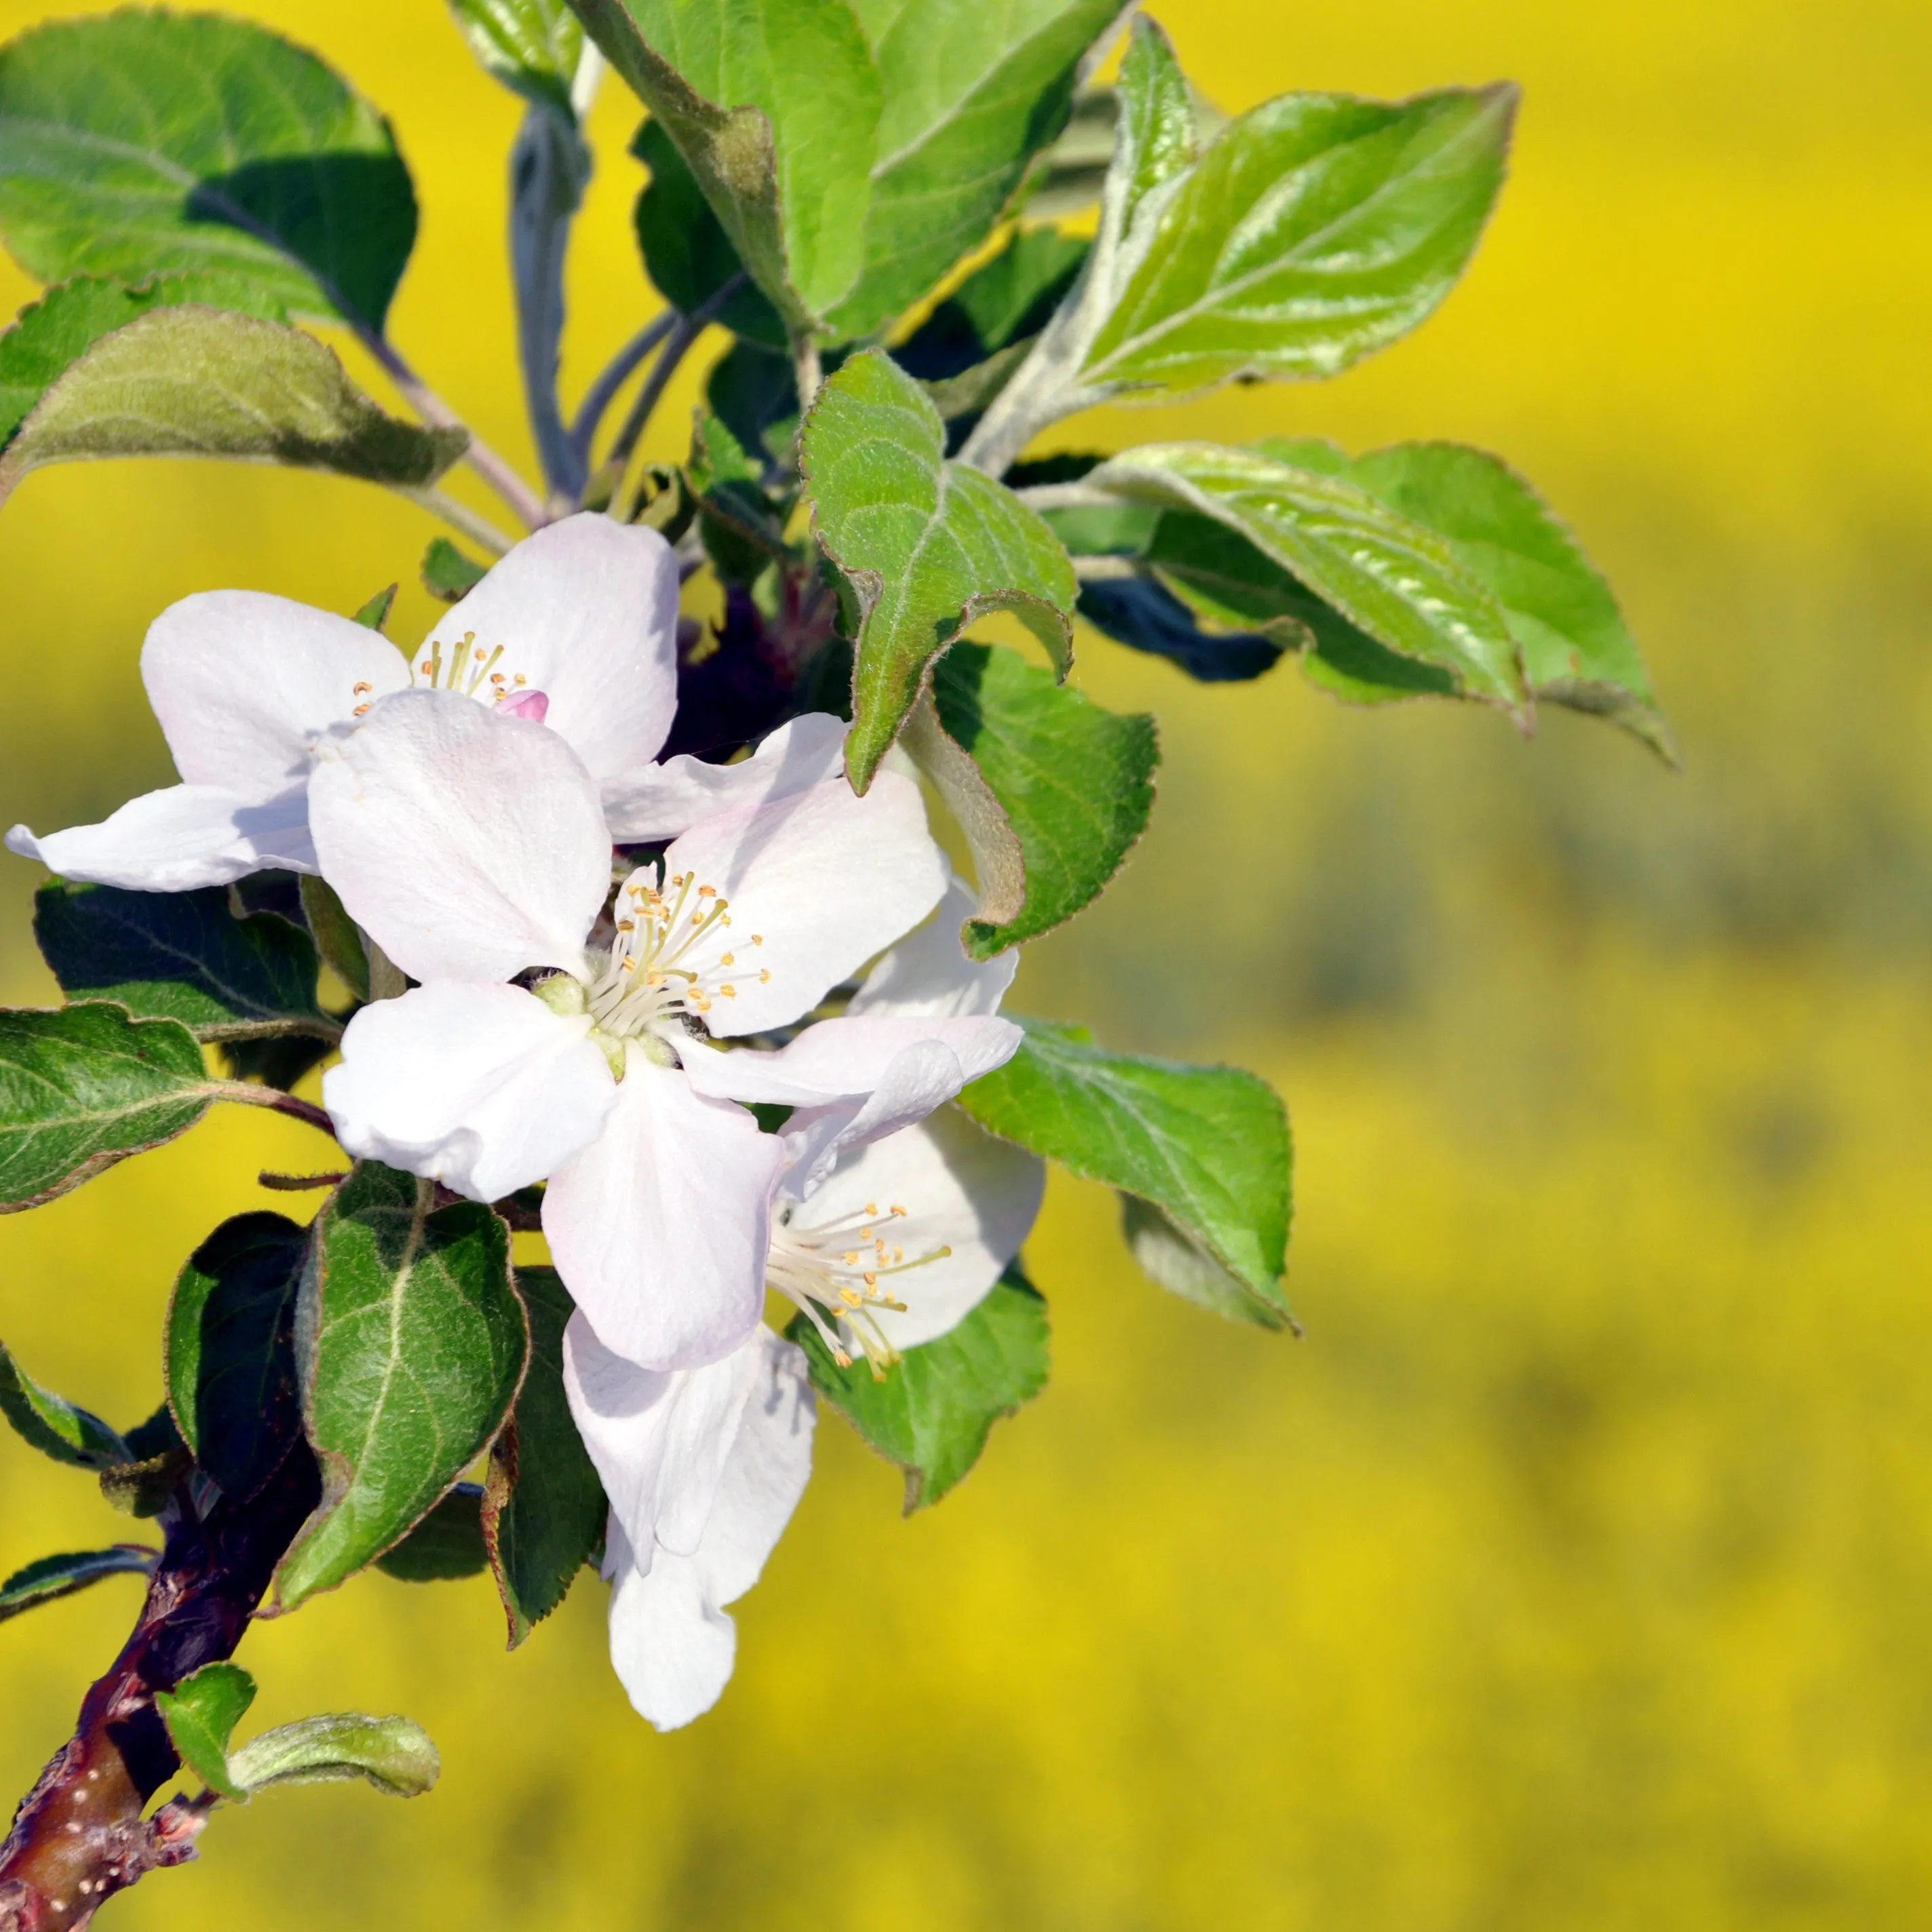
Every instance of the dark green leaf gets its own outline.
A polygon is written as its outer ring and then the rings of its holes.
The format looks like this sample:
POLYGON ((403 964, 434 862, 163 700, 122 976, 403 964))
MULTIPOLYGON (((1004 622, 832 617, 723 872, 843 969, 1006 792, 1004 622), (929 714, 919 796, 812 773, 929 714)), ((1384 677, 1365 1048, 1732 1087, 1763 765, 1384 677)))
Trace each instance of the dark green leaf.
POLYGON ((191 306, 155 310, 97 342, 46 391, 0 460, 0 497, 31 470, 57 461, 127 456, 202 456, 317 468, 404 489, 427 487, 460 458, 468 443, 466 430, 420 428, 388 416, 349 380, 334 352, 302 332, 249 317, 191 306))
POLYGON ((1285 647, 1275 637, 1257 632, 1204 631, 1194 614, 1167 586, 1152 579, 1131 578, 1082 582, 1078 613, 1106 634, 1130 647, 1171 659, 1198 680, 1208 682, 1246 681, 1262 675, 1274 666, 1285 647))
POLYGON ((282 1560, 274 1586, 280 1606, 290 1610, 315 1592, 333 1587, 391 1549, 428 1513, 492 1439, 506 1417, 524 1370, 529 1339, 525 1318, 509 1276, 508 1228, 487 1207, 466 1202, 431 1212, 433 1184, 366 1162, 359 1165, 318 1218, 316 1251, 302 1282, 296 1337, 308 1434, 323 1466, 323 1498, 282 1560))
POLYGON ((264 1732, 236 1749, 227 1760, 231 1781, 245 1794, 271 1786, 364 1779, 382 1794, 410 1798, 434 1787, 440 1773, 440 1756, 428 1735, 411 1720, 400 1717, 376 1718, 351 1713, 315 1716, 264 1732))
POLYGON ((92 1001, 58 1010, 0 1011, 0 1213, 36 1205, 70 1190, 119 1160, 175 1138, 199 1120, 212 1100, 200 1047, 189 1030, 172 1019, 134 1020, 119 1006, 92 1001))
POLYGON ((128 1460, 128 1449, 122 1436, 100 1418, 38 1384, 22 1370, 4 1343, 0 1343, 0 1412, 26 1442, 55 1460, 96 1471, 128 1460))
POLYGON ((815 1328, 802 1315, 794 1318, 786 1334, 806 1352, 813 1386, 848 1417, 870 1445, 905 1472, 907 1514, 937 1502, 968 1473, 982 1452, 994 1421, 1011 1414, 1045 1387, 1048 1372, 1048 1326, 1046 1304, 1015 1265, 960 1324, 932 1342, 910 1348, 878 1380, 864 1360, 840 1368, 815 1328))
POLYGON ((226 1220, 200 1246, 177 1280, 166 1318, 166 1364, 170 1406, 182 1434, 200 1465, 230 1497, 246 1500, 268 1479, 301 1433, 301 1416, 294 1346, 295 1312, 308 1240, 307 1230, 280 1214, 256 1210, 226 1220))
POLYGON ((426 550, 420 570, 424 587, 432 596, 454 604, 487 574, 488 566, 471 560, 446 537, 433 538, 426 550))
POLYGON ((574 1305, 554 1269, 532 1267, 518 1270, 518 1282, 529 1314, 532 1337, 530 1364, 511 1420, 493 1452, 484 1505, 484 1526, 514 1648, 562 1602, 577 1574, 601 1543, 608 1510, 601 1483, 570 1414, 562 1382, 562 1335, 574 1305))
POLYGON ((185 1441, 176 1423, 170 1406, 164 1400, 145 1420, 124 1432, 130 1459, 136 1461, 146 1461, 186 1446, 185 1441))
MULTIPOLYGON (((1528 696, 1517 646, 1496 599, 1440 535, 1397 514, 1359 485, 1343 478, 1285 464, 1262 452, 1193 443, 1148 446, 1128 452, 1090 472, 1087 484, 1130 500, 1160 504, 1220 523, 1250 547, 1385 648, 1448 672, 1466 693, 1526 716, 1528 696)), ((1149 554, 1169 565, 1186 560, 1174 543, 1160 549, 1159 533, 1149 554)))
POLYGON ((0 232, 21 265, 44 280, 93 272, 131 280, 178 271, 229 270, 294 313, 361 322, 379 332, 414 240, 416 208, 409 178, 385 120, 317 58, 252 22, 213 15, 128 10, 31 28, 0 51, 0 232))
MULTIPOLYGON (((646 119, 633 142, 632 151, 650 170, 650 178, 634 205, 634 226, 650 280, 674 307, 689 315, 712 301, 731 279, 744 273, 743 265, 677 147, 658 122, 646 119)), ((718 322, 735 334, 782 350, 787 340, 784 322, 756 284, 748 280, 715 312, 718 322)), ((789 358, 784 365, 788 387, 793 386, 789 358)))
POLYGON ((393 583, 378 592, 352 614, 355 622, 379 633, 383 632, 399 588, 398 584, 393 583))
POLYGON ((376 1567, 392 1577, 409 1582, 452 1580, 478 1574, 489 1565, 480 1513, 484 1492, 480 1485, 465 1482, 449 1490, 398 1544, 376 1559, 376 1567))
POLYGON ((1071 612, 1076 588, 1065 550, 1044 523, 1004 488, 979 472, 945 460, 944 424, 918 386, 882 352, 854 356, 822 388, 801 433, 802 457, 820 544, 849 583, 860 610, 853 690, 854 726, 847 741, 848 766, 855 786, 866 788, 920 692, 933 658, 980 616, 1010 609, 1040 638, 1064 671, 1070 658, 1071 612))
POLYGON ((140 1519, 158 1516, 173 1502, 179 1486, 191 1475, 194 1465, 194 1456, 176 1433, 170 1412, 164 1408, 159 1414, 166 1424, 167 1444, 143 1451, 134 1450, 133 1436, 130 1437, 130 1452, 137 1458, 102 1468, 98 1478, 103 1498, 112 1508, 140 1519))
POLYGON ((29 1609, 74 1594, 105 1578, 121 1574, 150 1575, 161 1552, 146 1545, 117 1544, 104 1550, 49 1556, 26 1564, 0 1583, 0 1622, 29 1609))
POLYGON ((180 1682, 172 1691, 158 1691, 154 1700, 186 1768, 216 1794, 234 1802, 246 1802, 246 1788, 231 1777, 226 1750, 236 1725, 254 1700, 256 1685, 248 1671, 231 1661, 218 1661, 205 1665, 180 1682))
POLYGON ((233 916, 226 888, 150 894, 55 880, 36 895, 34 929, 42 952, 68 996, 114 1000, 137 1016, 176 1018, 204 1040, 226 1040, 298 1029, 333 1040, 340 1031, 316 1005, 317 953, 309 934, 274 913, 233 916))
POLYGON ((1082 1030, 1028 1018, 1025 1042, 1012 1061, 966 1088, 960 1104, 991 1131, 1156 1206, 1246 1293, 1249 1319, 1277 1328, 1289 1319, 1282 1287, 1290 1216, 1291 1144, 1283 1107, 1264 1081, 1232 1068, 1189 1066, 1102 1052, 1082 1030))
POLYGON ((706 396, 710 409, 730 430, 742 447, 788 461, 797 430, 798 407, 796 378, 790 358, 740 340, 714 366, 707 380, 706 396))
POLYGON ((928 382, 958 375, 994 352, 1039 332, 1075 279, 1088 250, 1088 242, 1048 226, 1015 231, 1000 250, 968 277, 892 355, 907 372, 928 382))
POLYGON ((1149 209, 1152 226, 1081 363, 1082 382, 1092 390, 1146 386, 1186 392, 1242 375, 1330 376, 1414 328, 1441 302, 1468 263, 1501 182, 1516 94, 1502 86, 1480 90, 1448 89, 1391 106, 1338 95, 1294 94, 1264 104, 1230 125, 1186 178, 1149 209))
POLYGON ((528 100, 553 109, 575 124, 571 88, 584 43, 581 24, 562 0, 450 0, 452 12, 480 64, 495 78, 528 100))
POLYGON ((962 643, 950 650, 934 669, 933 692, 939 720, 949 736, 973 758, 1012 828, 1021 848, 1025 881, 1024 904, 1006 922, 969 922, 964 938, 970 953, 983 958, 1063 923, 1100 892, 1147 825, 1159 752, 1154 720, 1144 715, 1122 716, 1107 711, 1007 650, 962 643))
POLYGON ((160 277, 136 287, 97 277, 82 277, 49 289, 39 302, 27 308, 0 339, 0 446, 4 446, 51 385, 92 344, 154 308, 192 303, 239 310, 274 321, 286 321, 286 312, 279 302, 258 296, 245 280, 231 274, 201 272, 160 277))

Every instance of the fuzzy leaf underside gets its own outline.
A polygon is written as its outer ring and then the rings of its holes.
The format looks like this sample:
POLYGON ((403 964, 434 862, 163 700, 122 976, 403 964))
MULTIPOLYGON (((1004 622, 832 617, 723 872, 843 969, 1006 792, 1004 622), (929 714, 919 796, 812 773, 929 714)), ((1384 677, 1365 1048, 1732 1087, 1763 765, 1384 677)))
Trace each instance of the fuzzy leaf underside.
POLYGON ((149 1576, 161 1552, 148 1546, 118 1544, 102 1550, 55 1555, 28 1563, 0 1582, 0 1622, 29 1610, 71 1595, 110 1576, 126 1574, 149 1576))

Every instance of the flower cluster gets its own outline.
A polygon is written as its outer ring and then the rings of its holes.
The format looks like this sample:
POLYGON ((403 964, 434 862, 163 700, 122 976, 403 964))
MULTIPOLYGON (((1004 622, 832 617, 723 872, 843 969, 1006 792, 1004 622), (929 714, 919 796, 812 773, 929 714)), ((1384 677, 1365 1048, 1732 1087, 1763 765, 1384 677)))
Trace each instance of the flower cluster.
POLYGON ((639 1712, 662 1728, 688 1722, 716 1701, 733 1667, 731 1602, 755 1581, 808 1479, 814 1411, 803 1354, 764 1324, 768 1292, 800 1310, 841 1361, 862 1355, 879 1373, 968 1314, 1016 1253, 1040 1206, 1042 1166, 945 1104, 1016 1051, 1019 1030, 996 1013, 1013 961, 970 962, 957 937, 974 902, 930 835, 918 785, 890 767, 859 797, 843 776, 840 720, 800 716, 734 764, 658 758, 676 708, 676 562, 656 533, 590 513, 549 526, 515 548, 408 658, 357 623, 274 597, 233 591, 188 598, 158 619, 143 646, 142 675, 183 782, 130 802, 101 824, 7 842, 70 878, 158 892, 224 883, 269 866, 318 874, 409 988, 358 1010, 323 1083, 323 1100, 344 1148, 488 1202, 542 1182, 542 1228, 577 1310, 566 1336, 566 1384, 579 1430, 607 1490, 613 1661, 639 1712))

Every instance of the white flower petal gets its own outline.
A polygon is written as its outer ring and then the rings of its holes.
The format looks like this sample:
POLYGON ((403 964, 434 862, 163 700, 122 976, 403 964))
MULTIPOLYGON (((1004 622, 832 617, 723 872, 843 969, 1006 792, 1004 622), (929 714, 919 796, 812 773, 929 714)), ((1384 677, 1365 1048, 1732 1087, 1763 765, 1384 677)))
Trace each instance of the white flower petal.
POLYGON ((667 878, 684 874, 711 886, 730 904, 731 926, 714 927, 689 956, 710 986, 725 977, 736 996, 718 998, 705 1018, 712 1032, 723 1038, 790 1023, 917 922, 942 896, 946 879, 944 857, 930 836, 917 787, 895 774, 883 772, 862 799, 839 779, 763 806, 739 806, 705 820, 670 846, 664 860, 667 878), (724 954, 734 955, 736 967, 723 968, 724 954))
POLYGON ((888 1277, 885 1284, 906 1306, 903 1312, 879 1308, 874 1314, 888 1342, 901 1350, 933 1340, 954 1327, 988 1292, 1018 1251, 1036 1218, 1043 1196, 1046 1167, 1040 1158, 988 1134, 957 1109, 947 1106, 917 1124, 845 1154, 816 1190, 794 1210, 790 1226, 802 1232, 825 1227, 876 1205, 904 1207, 904 1219, 880 1222, 878 1233, 911 1259, 945 1247, 951 1252, 888 1277))
POLYGON ((609 890, 610 847, 592 780, 571 747, 546 728, 440 692, 416 689, 385 699, 361 725, 321 741, 309 790, 309 812, 320 869, 350 913, 398 965, 416 980, 503 980, 530 967, 551 966, 581 974, 584 939, 609 890))
POLYGON ((268 866, 314 872, 304 792, 298 786, 263 800, 214 785, 183 784, 137 796, 101 823, 37 836, 22 824, 7 833, 7 847, 20 856, 38 859, 58 874, 71 880, 152 892, 172 892, 228 883, 268 866))
POLYGON ((698 1546, 688 1557, 659 1551, 646 1572, 633 1560, 619 1573, 610 1608, 612 1661, 635 1708, 662 1731, 688 1724, 713 1705, 728 1681, 735 1655, 735 1627, 722 1609, 752 1587, 794 1512, 809 1478, 814 1409, 801 1352, 761 1328, 750 1346, 758 1358, 758 1370, 698 1546))
POLYGON ((565 1018, 519 987, 441 981, 364 1006, 349 1024, 342 1042, 342 1061, 323 1077, 323 1099, 341 1144, 350 1154, 434 1178, 472 1198, 490 1202, 548 1176, 597 1137, 616 1102, 616 1089, 602 1052, 590 1040, 588 1016, 565 1018))
POLYGON ((634 1042, 605 1133, 555 1174, 545 1196, 542 1220, 556 1264, 575 1300, 607 1348, 650 1368, 689 1367, 715 1361, 739 1346, 757 1324, 763 1305, 770 1194, 784 1150, 741 1107, 698 1096, 680 1070, 656 1066, 634 1042))
POLYGON ((643 1368, 606 1348, 580 1310, 572 1316, 564 1338, 563 1380, 574 1420, 640 1568, 654 1566, 661 1550, 688 1556, 698 1549, 710 1516, 726 1460, 764 1358, 754 1336, 724 1358, 698 1369, 663 1371, 643 1368))
POLYGON ((831 714, 812 713, 790 720, 768 735, 751 757, 732 764, 715 764, 689 755, 680 755, 634 774, 622 784, 605 788, 606 812, 614 837, 621 841, 646 842, 676 838, 713 812, 772 802, 838 778, 842 768, 845 722, 831 714))
POLYGON ((964 1015, 995 1013, 1018 969, 1018 949, 1010 948, 983 963, 968 958, 960 941, 961 927, 977 910, 977 896, 970 886, 955 874, 932 919, 900 940, 880 958, 847 1007, 848 1015, 964 1015))
POLYGON ((484 660, 470 660, 472 670, 482 669, 500 646, 494 669, 512 690, 519 676, 549 700, 544 722, 568 741, 600 785, 609 785, 649 765, 668 734, 676 706, 676 631, 679 584, 676 562, 663 536, 646 526, 622 525, 598 513, 580 513, 547 526, 518 544, 433 629, 416 661, 440 641, 447 660, 471 632, 484 660))
POLYGON ((306 776, 310 742, 316 734, 352 716, 358 706, 408 685, 407 664, 394 646, 378 634, 344 617, 265 592, 232 590, 197 593, 170 606, 150 627, 140 656, 146 692, 182 778, 190 784, 220 787, 266 797, 306 776))

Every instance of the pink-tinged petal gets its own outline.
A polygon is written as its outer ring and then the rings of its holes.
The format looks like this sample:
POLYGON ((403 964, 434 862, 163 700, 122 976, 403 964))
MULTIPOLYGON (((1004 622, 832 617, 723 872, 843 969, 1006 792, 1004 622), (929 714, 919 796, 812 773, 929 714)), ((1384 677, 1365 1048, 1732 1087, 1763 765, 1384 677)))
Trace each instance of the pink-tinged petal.
POLYGON ((440 981, 363 1007, 350 1022, 342 1042, 342 1061, 324 1076, 322 1096, 341 1144, 350 1154, 436 1179, 476 1200, 492 1201, 547 1177, 597 1137, 616 1100, 616 1085, 586 1016, 563 1017, 519 987, 440 981))
POLYGON ((314 855, 308 830, 305 793, 298 787, 262 800, 216 786, 184 784, 137 796, 100 823, 38 836, 22 824, 7 833, 7 847, 20 856, 38 859, 56 873, 70 880, 150 892, 172 892, 226 884, 268 867, 314 872, 314 855))
POLYGON ((657 841, 676 838, 715 812, 773 802, 839 777, 842 769, 843 742, 848 727, 831 714, 812 713, 791 720, 772 732, 750 757, 731 764, 716 764, 682 754, 636 772, 620 785, 605 788, 606 812, 614 836, 620 841, 657 841))
POLYGON ((1040 1158, 988 1135, 957 1109, 946 1106, 918 1124, 844 1154, 820 1186, 791 1211, 790 1226, 806 1233, 871 1209, 904 1207, 904 1217, 880 1220, 877 1232, 910 1260, 934 1256, 891 1276, 888 1285, 904 1310, 876 1309, 874 1315, 888 1342, 901 1350, 932 1340, 955 1326, 989 1291, 1029 1234, 1042 1201, 1046 1168, 1040 1158))
POLYGON ((415 979, 501 981, 535 966, 583 973, 584 939, 609 890, 610 848, 593 782, 571 747, 542 725, 499 716, 466 699, 417 689, 384 699, 361 724, 321 741, 309 790, 309 812, 320 868, 352 916, 398 966, 415 979))
POLYGON ((646 1368, 694 1367, 720 1359, 743 1343, 762 1311, 770 1196, 783 1150, 741 1107, 698 1096, 680 1070, 658 1066, 633 1042, 614 1109, 602 1136, 556 1173, 545 1196, 542 1220, 556 1267, 578 1305, 608 1349, 646 1368))
POLYGON ((408 685, 406 662, 386 638, 347 618, 267 593, 235 590, 196 593, 170 607, 149 628, 140 658, 143 683, 182 778, 191 784, 220 787, 262 797, 280 791, 307 774, 309 744, 316 734, 354 715, 358 706, 408 685))
POLYGON ((710 991, 730 985, 732 996, 716 996, 705 1022, 722 1038, 764 1030, 792 1022, 920 920, 940 898, 946 879, 944 857, 929 835, 917 787, 896 773, 883 772, 862 799, 842 778, 763 806, 739 806, 706 820, 674 842, 665 854, 666 878, 687 875, 728 902, 731 925, 715 926, 687 956, 710 991))
POLYGON ((814 1408, 802 1352, 761 1328, 753 1341, 759 1364, 700 1542, 688 1557, 661 1550, 645 1570, 629 1547, 620 1551, 610 1615, 613 1664, 635 1708, 662 1731, 687 1724, 714 1705, 729 1679, 735 1656, 735 1628, 723 1608, 752 1588, 796 1506, 809 1478, 814 1408))
POLYGON ((1018 969, 1018 950, 1012 947, 983 962, 969 958, 960 942, 961 926, 976 913, 978 901, 972 888, 955 874, 932 919, 902 939, 880 958, 846 1008, 848 1015, 956 1016, 995 1013, 1018 969))
POLYGON ((568 741, 600 785, 610 785, 650 764, 668 734, 676 706, 676 634, 679 572, 665 539, 647 526, 622 525, 598 513, 581 513, 547 526, 518 544, 434 628, 416 658, 421 664, 440 643, 445 662, 467 648, 469 671, 482 673, 482 691, 489 692, 490 672, 502 676, 505 691, 542 691, 548 700, 545 722, 568 741))
POLYGON ((574 1420, 640 1568, 654 1564, 661 1550, 688 1556, 697 1550, 712 1509, 721 1476, 761 1363, 755 1335, 719 1360, 694 1370, 646 1370, 606 1348, 580 1310, 566 1326, 562 1376, 574 1420))

